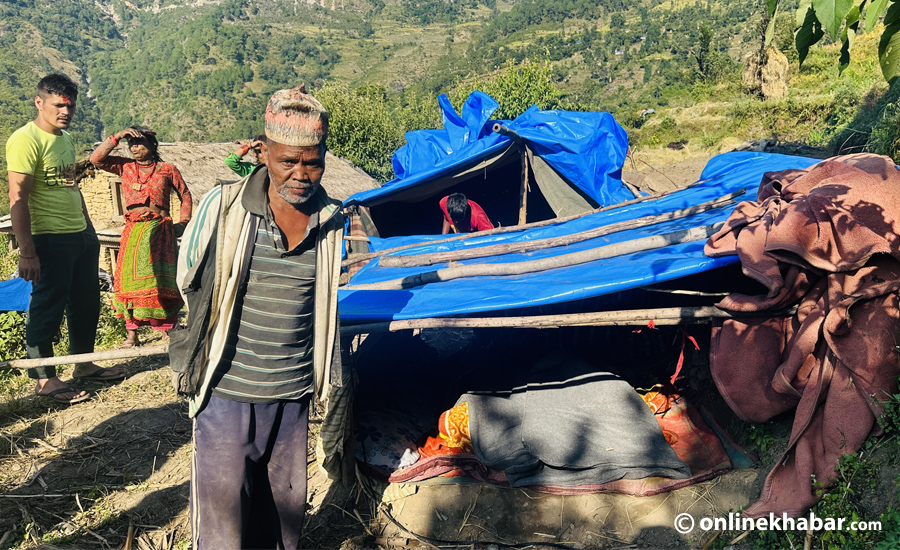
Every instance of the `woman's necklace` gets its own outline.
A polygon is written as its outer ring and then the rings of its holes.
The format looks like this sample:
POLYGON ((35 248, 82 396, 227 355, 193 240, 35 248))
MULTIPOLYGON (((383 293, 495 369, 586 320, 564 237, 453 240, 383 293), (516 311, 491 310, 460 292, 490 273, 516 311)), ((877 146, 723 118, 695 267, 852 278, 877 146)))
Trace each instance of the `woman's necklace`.
POLYGON ((137 182, 132 185, 133 190, 140 190, 144 184, 148 182, 155 172, 157 166, 157 162, 155 162, 149 166, 153 166, 150 172, 145 179, 141 180, 141 167, 148 166, 136 163, 138 167, 137 172, 137 182))

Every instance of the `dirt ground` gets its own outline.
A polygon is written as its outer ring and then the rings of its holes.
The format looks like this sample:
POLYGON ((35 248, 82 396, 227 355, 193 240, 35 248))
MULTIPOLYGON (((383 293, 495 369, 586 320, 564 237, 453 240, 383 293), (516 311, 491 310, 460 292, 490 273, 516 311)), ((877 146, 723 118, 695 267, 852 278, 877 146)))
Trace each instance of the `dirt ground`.
MULTIPOLYGON (((123 383, 86 388, 97 392, 93 400, 66 408, 29 395, 3 405, 0 420, 0 548, 124 548, 131 532, 132 549, 189 549, 188 506, 191 425, 184 400, 176 397, 169 387, 169 370, 164 357, 138 359, 118 365, 129 374, 123 383)), ((310 454, 309 511, 303 547, 337 549, 422 546, 415 535, 446 541, 467 541, 459 546, 482 549, 490 544, 553 543, 575 548, 636 547, 646 548, 698 546, 704 537, 684 538, 672 529, 673 516, 683 512, 712 517, 746 506, 759 491, 762 469, 740 470, 682 490, 645 498, 608 494, 565 497, 475 484, 420 487, 417 493, 381 506, 370 500, 359 486, 348 487, 328 481, 316 467, 310 454)), ((311 431, 315 434, 319 419, 313 418, 311 431)))
MULTIPOLYGON (((171 391, 166 355, 118 363, 129 375, 123 383, 86 387, 97 392, 92 400, 66 408, 28 394, 0 403, 0 548, 125 548, 145 550, 190 549, 188 514, 191 426, 185 401, 171 391)), ((686 512, 696 517, 717 517, 745 507, 758 497, 765 475, 786 445, 792 419, 788 414, 769 423, 772 444, 754 468, 734 471, 700 484, 656 496, 641 498, 615 494, 557 496, 477 484, 426 485, 404 498, 372 500, 358 484, 348 487, 325 479, 310 456, 309 510, 303 547, 332 549, 432 547, 426 537, 441 547, 482 548, 516 547, 613 548, 708 548, 714 533, 696 530, 683 536, 674 529, 674 517, 686 512)), ((637 153, 634 171, 628 165, 625 178, 646 192, 662 191, 696 181, 709 156, 674 158, 653 166, 637 153)), ((733 417, 709 384, 706 361, 698 354, 685 369, 704 391, 704 404, 716 414, 720 424, 751 452, 755 450, 745 424, 733 417)), ((873 518, 896 499, 896 466, 882 472, 878 490, 871 497, 873 518)), ((321 418, 312 418, 311 429, 314 437, 321 418)), ((735 547, 752 548, 746 539, 735 547)), ((71 376, 70 368, 61 377, 71 376)))

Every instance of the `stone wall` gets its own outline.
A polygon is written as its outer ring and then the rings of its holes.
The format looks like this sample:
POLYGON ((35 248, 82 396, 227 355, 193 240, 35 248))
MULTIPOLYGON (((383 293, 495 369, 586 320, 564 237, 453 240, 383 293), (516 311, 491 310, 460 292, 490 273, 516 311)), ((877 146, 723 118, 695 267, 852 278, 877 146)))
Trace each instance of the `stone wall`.
POLYGON ((89 216, 97 229, 103 229, 113 225, 112 219, 115 214, 111 189, 112 183, 118 180, 118 176, 99 171, 95 176, 86 178, 81 181, 81 190, 85 200, 89 216))

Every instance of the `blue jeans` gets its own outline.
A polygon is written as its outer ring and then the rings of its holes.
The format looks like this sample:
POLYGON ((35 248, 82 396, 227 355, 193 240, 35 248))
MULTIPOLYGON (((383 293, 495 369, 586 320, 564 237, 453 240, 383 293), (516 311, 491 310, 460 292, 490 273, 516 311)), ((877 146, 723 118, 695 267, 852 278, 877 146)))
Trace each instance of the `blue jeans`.
MULTIPOLYGON (((100 310, 100 291, 98 273, 100 245, 93 227, 89 227, 82 232, 67 234, 39 234, 32 237, 40 263, 40 282, 33 287, 26 323, 26 349, 28 358, 53 357, 53 339, 58 332, 65 313, 71 354, 89 353, 93 351, 100 310)), ((37 379, 56 377, 56 368, 51 366, 28 369, 28 376, 37 379)))
POLYGON ((207 405, 194 419, 193 438, 194 451, 191 482, 191 524, 195 550, 294 549, 298 547, 304 521, 307 492, 307 453, 309 400, 258 404, 243 403, 212 396, 207 405))

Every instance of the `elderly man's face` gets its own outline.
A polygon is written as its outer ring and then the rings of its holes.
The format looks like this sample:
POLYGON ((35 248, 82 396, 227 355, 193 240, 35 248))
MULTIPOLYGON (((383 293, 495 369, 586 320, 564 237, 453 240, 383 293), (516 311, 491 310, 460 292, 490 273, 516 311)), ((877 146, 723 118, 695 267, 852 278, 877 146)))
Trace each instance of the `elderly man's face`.
POLYGON ((325 146, 300 147, 286 145, 268 140, 262 147, 263 157, 268 168, 270 181, 278 195, 288 203, 296 206, 305 203, 318 190, 325 167, 325 146))

